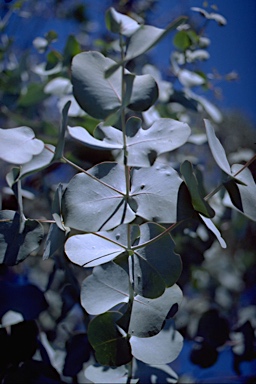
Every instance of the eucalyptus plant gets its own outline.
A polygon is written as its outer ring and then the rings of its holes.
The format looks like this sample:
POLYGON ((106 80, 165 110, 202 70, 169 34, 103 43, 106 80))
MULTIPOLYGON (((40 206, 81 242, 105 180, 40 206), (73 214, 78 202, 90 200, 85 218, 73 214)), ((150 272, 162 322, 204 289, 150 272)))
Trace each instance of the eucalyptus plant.
MULTIPOLYGON (((92 135, 85 127, 68 125, 69 100, 63 109, 58 141, 56 147, 36 138, 32 129, 25 126, 0 130, 0 157, 5 161, 15 165, 5 178, 17 198, 18 211, 4 210, 0 212, 0 259, 3 264, 14 265, 22 261, 38 248, 44 236, 42 221, 25 217, 22 200, 22 180, 31 174, 58 162, 64 162, 73 166, 78 172, 67 185, 59 184, 55 192, 52 205, 52 218, 45 243, 43 258, 48 259, 59 249, 63 249, 69 261, 91 271, 81 285, 81 305, 90 316, 88 339, 95 352, 96 365, 89 366, 84 373, 93 382, 103 382, 106 377, 113 382, 136 382, 135 365, 141 363, 164 370, 175 380, 177 375, 166 365, 177 358, 182 348, 183 338, 175 328, 174 317, 182 301, 182 292, 177 283, 182 270, 181 258, 175 251, 175 244, 171 234, 173 229, 191 219, 198 221, 214 234, 223 248, 227 246, 215 222, 215 212, 210 200, 222 187, 226 191, 221 202, 256 221, 256 186, 248 166, 254 158, 243 166, 236 164, 230 165, 222 145, 215 134, 214 126, 210 120, 205 120, 205 129, 211 153, 224 175, 222 183, 206 196, 193 165, 188 159, 178 166, 170 163, 169 154, 187 143, 193 133, 187 123, 172 118, 158 117, 148 128, 142 114, 156 104, 159 96, 159 86, 151 74, 136 74, 127 70, 127 64, 152 48, 168 33, 181 27, 187 21, 182 16, 164 29, 142 24, 110 8, 106 15, 106 23, 109 30, 118 36, 120 58, 115 60, 95 51, 81 52, 72 59, 72 81, 74 98, 85 113, 100 121, 92 135), (100 163, 87 170, 74 163, 64 155, 66 135, 87 147, 111 151, 114 160, 100 163)), ((176 64, 177 74, 183 75, 176 64)))

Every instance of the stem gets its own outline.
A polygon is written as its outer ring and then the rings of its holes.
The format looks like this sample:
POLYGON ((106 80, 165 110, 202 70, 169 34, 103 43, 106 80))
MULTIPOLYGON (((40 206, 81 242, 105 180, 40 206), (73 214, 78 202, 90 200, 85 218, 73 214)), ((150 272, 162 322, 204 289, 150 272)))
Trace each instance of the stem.
POLYGON ((132 373, 133 369, 133 359, 127 364, 128 366, 128 372, 126 384, 130 384, 130 383, 132 379, 133 371, 132 373))
POLYGON ((125 112, 125 105, 124 107, 125 93, 126 91, 124 78, 125 74, 125 69, 124 56, 125 56, 123 44, 123 37, 121 33, 120 33, 119 37, 119 41, 121 52, 121 58, 122 62, 121 71, 122 69, 121 76, 122 76, 121 81, 121 104, 122 102, 121 111, 121 118, 122 134, 123 140, 124 162, 125 171, 126 189, 126 198, 128 201, 130 189, 130 169, 127 165, 128 156, 127 147, 126 133, 125 112))

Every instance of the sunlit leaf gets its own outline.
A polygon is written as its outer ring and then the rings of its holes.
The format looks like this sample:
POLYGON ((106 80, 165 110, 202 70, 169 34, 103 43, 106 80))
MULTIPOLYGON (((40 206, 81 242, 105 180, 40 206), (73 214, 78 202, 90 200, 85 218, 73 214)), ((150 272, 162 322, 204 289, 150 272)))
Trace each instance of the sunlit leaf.
MULTIPOLYGON (((85 375, 87 379, 96 384, 108 383, 111 384, 126 384, 127 382, 128 369, 124 366, 116 367, 110 367, 102 366, 98 364, 93 364, 95 365, 91 365, 85 369, 85 375)), ((129 383, 134 384, 138 383, 138 379, 131 379, 129 383)))
POLYGON ((127 49, 125 59, 127 61, 131 60, 140 55, 147 52, 148 50, 152 48, 171 31, 176 29, 180 25, 186 21, 185 17, 178 18, 168 25, 166 29, 162 29, 154 27, 155 26, 145 25, 141 26, 131 37, 127 49))
POLYGON ((199 215, 208 229, 215 235, 220 244, 222 248, 226 248, 227 246, 225 241, 222 237, 220 232, 211 219, 204 216, 200 214, 199 215))
POLYGON ((122 268, 113 262, 109 262, 93 269, 93 273, 83 281, 81 289, 81 303, 85 309, 89 314, 96 315, 106 312, 118 304, 128 302, 129 298, 129 276, 122 268))
POLYGON ((124 197, 126 189, 125 184, 125 176, 124 167, 113 163, 102 163, 90 169, 90 173, 96 178, 93 178, 86 174, 82 173, 75 175, 68 185, 64 193, 62 206, 64 222, 65 226, 85 231, 91 232, 111 229, 121 224, 130 222, 135 218, 135 214, 125 200, 124 197), (101 182, 97 181, 96 177, 100 178, 101 182))
POLYGON ((42 151, 44 147, 44 143, 40 140, 36 139, 33 131, 31 128, 24 126, 15 128, 5 129, 0 128, 0 158, 8 162, 15 164, 22 164, 26 163, 30 161, 34 155, 38 155, 42 151))
POLYGON ((112 7, 107 10, 106 15, 106 23, 107 27, 111 32, 116 33, 120 33, 125 36, 129 37, 140 28, 140 26, 135 20, 128 16, 120 13, 116 11, 113 7, 112 7))
POLYGON ((137 204, 136 214, 141 217, 149 221, 154 221, 160 223, 172 223, 176 222, 177 216, 177 203, 179 188, 182 181, 177 172, 169 165, 164 165, 159 162, 148 168, 134 169, 132 175, 131 197, 137 204))
POLYGON ((133 336, 131 337, 130 341, 132 349, 132 353, 135 358, 144 362, 148 364, 164 364, 169 363, 176 359, 180 352, 182 348, 183 344, 183 338, 180 333, 172 329, 167 330, 163 330, 155 336, 144 338, 133 336))
POLYGON ((225 151, 222 145, 219 140, 216 136, 215 131, 212 125, 209 120, 204 119, 206 131, 209 145, 213 156, 216 162, 221 169, 227 174, 231 176, 232 176, 231 170, 226 155, 225 151))
MULTIPOLYGON (((128 155, 127 165, 139 167, 150 166, 150 157, 154 152, 156 157, 157 156, 163 153, 171 151, 183 145, 187 140, 191 132, 189 126, 185 123, 180 122, 176 120, 165 118, 159 119, 149 128, 145 130, 141 126, 141 119, 133 117, 127 121, 126 130, 126 148, 128 155)), ((98 149, 104 149, 113 150, 113 153, 117 161, 122 165, 124 161, 123 146, 123 136, 121 131, 113 127, 102 124, 99 124, 95 131, 96 138, 92 136, 82 127, 69 127, 68 129, 71 136, 91 147, 98 149)))
POLYGON ((189 87, 187 88, 198 86, 204 84, 205 81, 204 78, 196 73, 186 69, 180 69, 178 73, 178 78, 180 82, 184 87, 189 87))
POLYGON ((216 13, 207 12, 205 9, 197 7, 192 7, 191 10, 198 12, 207 19, 211 19, 216 21, 220 26, 223 26, 227 24, 227 19, 226 21, 225 17, 220 14, 216 13))
MULTIPOLYGON (((163 153, 171 151, 183 145, 187 140, 191 132, 189 126, 185 123, 180 122, 172 119, 164 118, 156 120, 151 127, 147 129, 144 129, 138 125, 138 119, 134 118, 128 119, 129 126, 127 130, 127 144, 128 158, 127 162, 129 166, 141 167, 150 166, 150 157, 153 153, 157 156, 163 153)), ((98 128, 107 139, 109 141, 115 140, 115 132, 112 127, 103 127, 99 126, 98 128)), ((118 162, 123 162, 123 156, 122 152, 114 151, 114 154, 118 162)), ((120 142, 121 138, 118 134, 119 138, 118 142, 120 142)))
POLYGON ((24 177, 29 175, 29 174, 42 169, 48 166, 52 162, 54 157, 55 148, 52 144, 47 144, 44 148, 38 155, 34 155, 32 159, 21 166, 20 171, 20 177, 24 177))
POLYGON ((122 100, 122 71, 120 69, 106 79, 105 74, 106 69, 111 65, 116 63, 112 60, 105 57, 99 52, 92 51, 82 53, 75 56, 72 63, 72 79, 74 96, 82 109, 92 116, 99 119, 105 119, 110 115, 118 111, 123 106, 129 105, 131 109, 143 111, 149 108, 156 100, 158 96, 158 91, 157 86, 153 78, 149 75, 134 76, 129 71, 125 71, 127 87, 126 88, 130 96, 124 95, 124 100, 122 100))
MULTIPOLYGON (((116 244, 106 239, 93 234, 83 234, 79 235, 74 235, 68 239, 65 245, 65 250, 67 255, 71 261, 75 263, 84 267, 91 267, 105 263, 112 260, 124 251, 124 247, 118 244, 116 244)), ((101 236, 105 234, 104 232, 100 232, 101 236)), ((108 234, 109 238, 111 238, 111 234, 108 234)))

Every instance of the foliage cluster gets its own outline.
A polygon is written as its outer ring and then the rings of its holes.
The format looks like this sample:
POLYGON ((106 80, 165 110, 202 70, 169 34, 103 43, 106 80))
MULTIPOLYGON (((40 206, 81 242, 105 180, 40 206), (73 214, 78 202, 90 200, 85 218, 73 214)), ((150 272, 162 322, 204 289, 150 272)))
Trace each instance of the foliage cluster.
MULTIPOLYGON (((190 64, 208 58, 206 47, 209 42, 188 24, 186 18, 180 17, 164 29, 153 27, 110 8, 106 14, 106 25, 114 39, 103 53, 92 50, 82 52, 78 42, 72 35, 68 40, 62 56, 50 51, 44 64, 36 67, 36 73, 43 78, 42 82, 29 84, 24 93, 12 94, 10 103, 6 84, 15 77, 6 68, 2 87, 6 110, 17 117, 9 106, 14 102, 20 112, 30 110, 32 122, 39 101, 57 100, 62 115, 58 138, 53 142, 49 134, 53 129, 46 124, 35 136, 36 126, 24 124, 15 128, 0 128, 0 158, 13 166, 5 176, 9 189, 16 198, 17 209, 3 209, 0 213, 0 259, 3 266, 2 293, 3 297, 1 338, 3 345, 11 345, 1 364, 1 379, 9 381, 18 374, 27 377, 33 371, 33 382, 40 382, 42 375, 57 383, 70 377, 74 380, 86 362, 85 377, 93 382, 148 382, 148 378, 174 383, 178 377, 168 364, 177 358, 182 349, 184 328, 189 326, 179 315, 182 298, 182 277, 182 259, 194 249, 209 253, 201 270, 194 274, 195 285, 201 283, 211 262, 217 265, 216 280, 223 278, 218 272, 221 265, 215 256, 228 246, 220 231, 227 210, 252 221, 256 220, 256 190, 254 178, 249 168, 256 156, 251 157, 245 164, 230 164, 224 149, 216 135, 214 125, 220 122, 222 117, 218 109, 196 91, 198 87, 207 87, 208 79, 203 73, 191 70, 190 64), (25 183, 39 173, 45 179, 56 166, 59 175, 64 164, 76 173, 71 179, 62 181, 53 187, 49 184, 46 192, 51 202, 51 219, 33 217, 23 199, 30 196, 24 189, 25 183), (18 286, 7 281, 10 277, 6 268, 20 263, 38 252, 45 262, 55 260, 44 294, 33 285, 18 286), (182 89, 176 90, 171 83, 164 80, 156 68, 148 64, 141 66, 141 58, 171 31, 175 31, 174 42, 176 49, 170 57, 173 76, 179 81, 182 89), (46 328, 42 316, 52 298, 54 284, 61 286, 63 303, 54 333, 47 332, 39 331, 35 318, 46 328), (222 177, 214 187, 205 186, 207 169, 202 172, 197 154, 200 145, 209 148, 222 177), (198 133, 189 121, 198 111, 204 115, 205 133, 198 133), (89 159, 92 152, 104 153, 102 158, 94 157, 94 166, 87 168, 84 159, 89 159), (21 343, 27 346, 26 350, 13 355, 13 350, 21 343), (41 358, 32 358, 37 352, 41 358)), ((209 368, 217 359, 219 349, 231 338, 228 322, 219 314, 219 308, 208 307, 200 319, 196 333, 197 341, 191 353, 191 362, 209 368)), ((240 362, 255 358, 252 315, 248 315, 235 332, 234 338, 242 334, 246 345, 242 353, 234 349, 234 368, 239 373, 240 362)), ((48 50, 55 36, 52 31, 45 38, 34 40, 38 50, 48 50)), ((223 25, 227 22, 221 15, 193 8, 207 19, 223 25)), ((22 70, 20 66, 15 69, 22 80, 22 70)), ((231 268, 227 260, 224 268, 231 268)))

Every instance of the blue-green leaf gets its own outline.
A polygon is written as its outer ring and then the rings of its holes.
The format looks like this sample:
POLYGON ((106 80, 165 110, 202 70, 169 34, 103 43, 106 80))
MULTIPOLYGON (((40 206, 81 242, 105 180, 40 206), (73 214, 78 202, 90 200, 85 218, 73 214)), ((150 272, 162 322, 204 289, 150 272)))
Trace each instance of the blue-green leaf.
POLYGON ((213 156, 215 160, 218 165, 227 175, 232 176, 232 175, 229 163, 227 159, 225 151, 222 145, 219 140, 216 136, 215 131, 212 125, 209 120, 204 119, 206 131, 209 145, 213 156))
POLYGON ((132 176, 131 197, 137 204, 136 214, 141 217, 149 221, 152 221, 160 223, 173 223, 177 221, 177 204, 179 188, 182 181, 177 172, 170 166, 155 162, 152 167, 136 169, 133 170, 132 176))
POLYGON ((19 214, 13 211, 8 210, 0 211, 0 263, 12 266, 20 262, 30 255, 34 251, 38 248, 43 238, 44 231, 42 225, 38 222, 34 220, 26 220, 24 224, 24 228, 22 232, 20 230, 20 218, 19 214))
POLYGON ((45 241, 43 257, 44 260, 48 259, 49 257, 53 256, 56 251, 62 248, 63 251, 64 247, 64 244, 66 235, 64 231, 59 228, 55 223, 51 224, 51 225, 45 241))
MULTIPOLYGON (((126 130, 126 148, 128 155, 127 165, 130 166, 141 167, 150 166, 150 155, 154 152, 156 156, 173 150, 179 147, 185 143, 190 135, 191 131, 188 125, 179 121, 167 118, 158 119, 151 127, 145 130, 141 126, 141 119, 133 117, 127 121, 126 130)), ((68 128, 71 136, 91 147, 98 149, 105 149, 112 150, 117 162, 123 164, 124 155, 123 152, 123 137, 121 131, 113 127, 102 124, 99 124, 96 129, 94 134, 96 138, 92 136, 82 127, 76 127, 68 128)))
MULTIPOLYGON (((111 384, 126 384, 127 382, 128 369, 124 366, 116 367, 110 367, 102 366, 98 364, 93 364, 95 365, 91 365, 85 369, 84 373, 86 378, 90 380, 92 382, 96 384, 108 383, 111 384)), ((134 384, 138 383, 138 379, 131 379, 129 383, 134 384)))
POLYGON ((182 348, 183 344, 183 338, 180 333, 172 329, 166 330, 164 329, 156 335, 152 337, 142 338, 134 336, 131 337, 130 342, 132 349, 132 353, 135 358, 148 364, 166 364, 171 362, 176 359, 180 352, 182 348))
POLYGON ((111 32, 119 34, 119 33, 125 36, 129 37, 140 28, 140 25, 135 20, 128 16, 120 13, 116 11, 113 7, 112 7, 107 10, 106 15, 106 23, 107 27, 111 32))
POLYGON ((129 223, 135 218, 135 214, 126 202, 124 197, 126 189, 125 182, 125 174, 123 166, 112 163, 102 163, 90 169, 89 172, 92 176, 82 173, 75 175, 68 185, 63 196, 63 200, 62 204, 64 223, 65 226, 88 232, 95 232, 101 230, 109 230, 123 223, 129 223))
POLYGON ((83 281, 81 288, 81 304, 90 315, 97 315, 106 312, 118 304, 123 303, 127 303, 129 300, 129 276, 121 267, 113 262, 109 262, 100 266, 95 267, 92 274, 83 281))
POLYGON ((63 108, 62 112, 62 116, 61 120, 59 136, 58 141, 54 155, 53 161, 59 160, 62 158, 64 149, 65 141, 65 135, 67 127, 68 113, 71 103, 70 99, 65 105, 63 108))
MULTIPOLYGON (((116 243, 111 242, 111 234, 112 233, 108 234, 108 238, 103 238, 96 235, 98 234, 87 234, 75 235, 71 237, 66 241, 65 248, 66 253, 69 258, 72 262, 85 267, 91 267, 106 263, 112 260, 117 256, 121 254, 125 249, 120 245, 116 243)), ((106 235, 105 232, 100 232, 99 235, 101 236, 106 235)))
MULTIPOLYGON (((155 152, 155 156, 171 151, 179 147, 185 143, 190 135, 191 131, 188 125, 179 121, 167 118, 162 118, 155 121, 151 127, 145 130, 140 125, 139 127, 137 118, 130 118, 127 123, 127 146, 128 158, 127 162, 129 166, 140 167, 146 167, 150 166, 150 155, 155 152)), ((120 143, 122 138, 113 127, 106 127, 99 125, 96 130, 96 134, 99 135, 99 129, 101 132, 101 136, 104 137, 103 141, 120 143)), ((123 150, 121 151, 117 149, 113 152, 115 157, 118 162, 123 162, 123 150)))
POLYGON ((55 147, 51 144, 47 144, 44 148, 38 155, 34 155, 32 159, 20 167, 20 171, 19 178, 27 176, 31 173, 38 171, 50 165, 53 160, 54 156, 55 147))
POLYGON ((200 214, 199 215, 208 229, 215 235, 220 244, 222 248, 226 248, 227 246, 225 241, 222 237, 220 232, 216 226, 211 219, 204 216, 200 214))
POLYGON ((130 320, 128 333, 133 336, 141 337, 142 338, 146 337, 150 337, 157 334, 161 331, 164 322, 166 318, 169 311, 173 305, 180 305, 182 300, 182 293, 180 288, 176 284, 171 287, 166 289, 164 293, 160 297, 153 299, 146 298, 136 294, 132 307, 131 316, 130 320))
POLYGON ((38 155, 44 148, 44 143, 40 140, 36 139, 33 131, 31 128, 24 126, 15 128, 5 129, 0 128, 0 158, 7 162, 15 164, 23 164, 28 162, 32 159, 34 155, 38 155))
POLYGON ((199 187, 198 181, 194 172, 193 171, 192 164, 188 161, 187 160, 182 163, 180 168, 186 184, 189 190, 193 206, 196 211, 202 214, 207 217, 211 217, 212 218, 215 214, 214 210, 212 209, 208 203, 204 198, 199 187))
POLYGON ((127 49, 125 59, 127 61, 131 60, 140 55, 146 52, 152 48, 171 31, 176 29, 180 25, 186 21, 185 17, 178 18, 168 25, 166 29, 161 29, 153 26, 147 25, 142 25, 131 37, 127 49))
MULTIPOLYGON (((225 195, 224 200, 224 204, 229 207, 237 210, 244 215, 254 221, 256 221, 256 187, 255 182, 251 173, 249 169, 245 168, 243 171, 236 176, 236 181, 237 179, 242 183, 235 183, 234 179, 227 182, 224 185, 227 190, 228 194, 225 195)), ((238 164, 234 164, 231 168, 232 174, 234 175, 243 167, 238 164)))
POLYGON ((124 79, 127 91, 122 101, 122 72, 120 68, 112 75, 105 79, 105 73, 106 69, 116 63, 112 60, 105 57, 99 52, 90 51, 78 54, 74 58, 72 64, 72 79, 74 96, 82 109, 95 118, 104 120, 109 116, 116 112, 122 107, 128 106, 132 109, 142 111, 148 109, 156 100, 158 96, 158 89, 155 81, 152 76, 148 75, 135 76, 126 70, 124 79))
POLYGON ((149 241, 157 237, 163 232, 163 228, 154 223, 145 223, 140 226, 140 237, 138 245, 136 247, 135 253, 138 257, 141 260, 136 264, 134 282, 135 289, 137 293, 143 296, 151 298, 158 297, 157 290, 153 283, 153 278, 147 275, 147 271, 144 269, 144 265, 148 264, 153 269, 155 276, 155 280, 159 274, 163 280, 164 288, 169 287, 176 283, 182 271, 182 264, 180 256, 174 252, 175 245, 170 235, 166 234, 155 242, 147 244, 149 241), (158 258, 158 250, 161 249, 161 254, 158 258), (142 259, 144 263, 141 263, 142 259))

